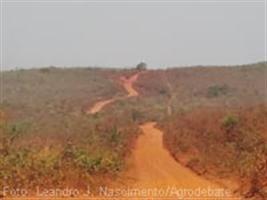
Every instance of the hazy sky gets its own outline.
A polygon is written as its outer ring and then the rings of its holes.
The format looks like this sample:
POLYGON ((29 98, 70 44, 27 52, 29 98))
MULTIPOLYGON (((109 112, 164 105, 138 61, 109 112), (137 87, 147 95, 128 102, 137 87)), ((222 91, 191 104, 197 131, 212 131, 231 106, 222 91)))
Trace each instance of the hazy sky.
POLYGON ((133 66, 142 61, 147 62, 150 67, 159 67, 206 64, 238 64, 255 62, 264 60, 264 36, 264 3, 186 3, 152 3, 102 3, 98 4, 88 3, 62 3, 52 4, 39 3, 31 4, 21 3, 5 4, 3 15, 3 62, 6 69, 17 67, 36 67, 53 65, 58 66, 97 66, 118 67, 133 66))

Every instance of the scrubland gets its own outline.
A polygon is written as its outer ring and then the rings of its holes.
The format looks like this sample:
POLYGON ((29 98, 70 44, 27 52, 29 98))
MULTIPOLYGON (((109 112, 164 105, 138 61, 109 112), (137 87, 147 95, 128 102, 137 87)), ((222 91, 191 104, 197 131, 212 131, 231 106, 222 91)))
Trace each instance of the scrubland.
POLYGON ((140 95, 134 98, 120 99, 106 107, 100 112, 89 116, 85 111, 98 101, 125 95, 125 91, 118 81, 121 76, 128 76, 136 72, 132 70, 77 68, 67 69, 49 68, 4 72, 3 90, 4 100, 0 108, 1 112, 0 147, 0 185, 26 186, 30 188, 38 185, 42 187, 53 186, 76 186, 84 189, 88 183, 93 186, 112 183, 118 178, 127 167, 126 159, 134 147, 136 139, 141 132, 137 126, 147 121, 155 121, 164 133, 163 139, 165 146, 176 160, 199 175, 233 188, 238 193, 245 197, 258 200, 267 198, 266 190, 267 184, 267 140, 266 75, 267 67, 266 63, 238 66, 199 66, 193 67, 171 68, 164 70, 148 70, 141 74, 134 86, 140 95))

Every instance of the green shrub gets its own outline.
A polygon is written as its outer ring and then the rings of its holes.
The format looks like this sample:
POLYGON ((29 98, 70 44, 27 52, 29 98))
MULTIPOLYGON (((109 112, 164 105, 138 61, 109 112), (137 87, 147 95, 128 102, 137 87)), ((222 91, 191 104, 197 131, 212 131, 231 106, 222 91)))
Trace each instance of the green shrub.
POLYGON ((142 112, 139 111, 135 109, 133 109, 131 113, 132 119, 135 123, 136 122, 140 120, 142 120, 143 116, 142 112))
POLYGON ((210 86, 208 89, 207 96, 211 98, 216 97, 223 95, 226 95, 229 91, 229 87, 226 85, 213 85, 215 86, 210 86))
POLYGON ((122 139, 122 135, 121 133, 116 126, 115 126, 111 128, 111 131, 110 129, 108 134, 107 132, 108 136, 108 144, 109 142, 112 146, 116 146, 122 143, 123 137, 122 139))
POLYGON ((41 171, 44 175, 48 173, 48 172, 53 170, 57 168, 60 164, 60 153, 57 151, 47 150, 43 150, 38 153, 36 153, 33 155, 34 163, 33 161, 34 165, 38 168, 38 171, 41 171))
POLYGON ((136 69, 142 71, 142 70, 146 70, 147 68, 147 64, 144 62, 139 63, 136 67, 136 69))
POLYGON ((52 70, 49 68, 42 68, 38 70, 42 73, 48 73, 52 70))
POLYGON ((11 148, 13 143, 16 139, 24 134, 29 130, 30 124, 31 123, 25 122, 18 122, 14 123, 7 123, 1 124, 0 129, 0 153, 5 154, 5 155, 8 154, 11 148))
POLYGON ((115 172, 121 169, 122 163, 120 160, 119 156, 115 153, 104 151, 98 151, 90 152, 83 148, 80 148, 72 146, 67 146, 64 151, 62 158, 62 162, 67 164, 66 165, 68 166, 76 168, 76 167, 82 170, 86 170, 88 173, 105 172, 115 172))
POLYGON ((224 128, 229 129, 231 129, 237 125, 239 121, 238 117, 231 115, 227 115, 229 116, 226 116, 223 120, 222 124, 224 128))
POLYGON ((82 168, 90 172, 98 172, 101 168, 101 163, 102 159, 101 156, 96 155, 92 155, 88 154, 85 150, 81 149, 77 149, 74 153, 74 162, 77 166, 82 168))

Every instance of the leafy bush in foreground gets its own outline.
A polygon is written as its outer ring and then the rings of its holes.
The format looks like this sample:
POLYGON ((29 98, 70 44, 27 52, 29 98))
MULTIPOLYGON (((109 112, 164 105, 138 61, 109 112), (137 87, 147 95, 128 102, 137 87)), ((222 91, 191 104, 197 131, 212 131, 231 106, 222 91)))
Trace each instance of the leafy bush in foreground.
MULTIPOLYGON (((29 140, 41 138, 46 136, 42 134, 33 135, 29 134, 31 128, 27 124, 18 122, 14 124, 4 123, 0 128, 1 144, 0 149, 2 153, 0 155, 0 186, 21 187, 32 189, 37 186, 42 187, 54 187, 71 186, 78 187, 82 189, 86 188, 89 183, 92 186, 97 186, 101 181, 105 182, 106 178, 113 178, 123 169, 125 157, 130 150, 133 141, 137 132, 136 126, 133 122, 130 126, 131 114, 122 113, 123 118, 115 118, 103 113, 99 119, 95 119, 94 116, 90 116, 91 123, 96 123, 93 125, 86 125, 80 135, 69 134, 57 142, 40 144, 35 143, 27 145, 22 145, 19 143, 29 140), (66 144, 66 138, 68 141, 66 144)), ((69 130, 73 130, 72 124, 70 124, 69 130)))

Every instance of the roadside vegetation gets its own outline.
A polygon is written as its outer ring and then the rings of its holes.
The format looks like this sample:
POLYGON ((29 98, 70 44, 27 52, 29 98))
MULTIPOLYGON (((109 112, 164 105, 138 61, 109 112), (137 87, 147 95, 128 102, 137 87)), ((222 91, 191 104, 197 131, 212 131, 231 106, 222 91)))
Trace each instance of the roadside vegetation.
POLYGON ((158 121, 160 127, 164 133, 164 143, 175 159, 179 162, 195 171, 198 174, 219 182, 226 185, 230 184, 230 188, 234 189, 244 197, 254 199, 267 199, 266 193, 267 179, 266 175, 267 157, 267 140, 266 135, 267 131, 266 126, 267 121, 266 108, 266 90, 265 85, 267 68, 266 63, 256 63, 258 64, 230 67, 205 67, 201 66, 189 68, 175 68, 164 70, 155 70, 142 75, 137 85, 140 89, 143 98, 144 108, 149 111, 150 115, 145 115, 146 119, 158 121), (227 184, 224 180, 228 180, 227 184), (153 118, 150 116, 157 116, 153 118))
POLYGON ((124 70, 120 72, 116 70, 87 69, 60 69, 51 67, 31 70, 20 70, 4 72, 4 101, 1 106, 0 131, 0 186, 21 187, 32 189, 37 186, 42 187, 57 187, 71 186, 84 189, 89 185, 93 187, 102 184, 107 183, 112 179, 116 178, 117 174, 123 169, 125 157, 129 154, 130 148, 138 133, 137 126, 133 120, 130 113, 122 112, 115 116, 111 113, 98 113, 94 115, 86 115, 86 111, 98 100, 124 95, 124 89, 115 81, 120 74, 127 74, 129 70, 124 70))
POLYGON ((7 185, 17 187, 21 186, 31 188, 38 186, 40 187, 65 186, 73 186, 84 189, 89 185, 94 186, 102 184, 115 177, 121 171, 124 166, 124 158, 130 153, 130 148, 138 133, 137 127, 130 117, 127 117, 127 113, 123 113, 123 116, 114 117, 101 115, 89 117, 84 116, 72 126, 67 128, 72 132, 66 133, 59 129, 57 133, 53 136, 49 134, 47 135, 38 133, 30 134, 30 126, 27 124, 2 122, 1 127, 0 162, 0 186, 7 185))
POLYGON ((266 137, 267 129, 266 125, 267 119, 267 107, 263 105, 259 105, 250 108, 226 109, 220 107, 212 108, 204 107, 195 109, 187 113, 181 114, 171 118, 162 123, 162 128, 165 132, 164 137, 165 146, 169 149, 171 153, 179 162, 195 171, 197 174, 209 177, 213 176, 222 179, 226 179, 240 182, 240 187, 238 192, 241 192, 243 196, 250 197, 254 197, 257 199, 265 199, 267 192, 267 176, 267 146, 266 137))
POLYGON ((22 186, 31 188, 37 185, 41 187, 57 186, 61 187, 70 186, 81 188, 85 188, 89 185, 94 187, 113 183, 127 167, 126 160, 130 153, 140 132, 137 126, 148 121, 157 121, 164 134, 164 143, 173 156, 177 161, 190 168, 200 175, 220 181, 226 179, 237 183, 236 191, 246 197, 259 200, 266 198, 267 135, 266 124, 267 119, 265 78, 266 66, 265 62, 256 64, 231 67, 196 67, 172 68, 164 70, 143 70, 134 87, 141 94, 137 97, 117 100, 113 103, 108 105, 100 112, 93 115, 86 115, 86 112, 95 102, 125 95, 124 89, 118 81, 122 75, 127 77, 133 74, 136 70, 103 69, 85 68, 60 69, 52 67, 49 68, 4 72, 4 102, 0 106, 0 185, 22 186))

